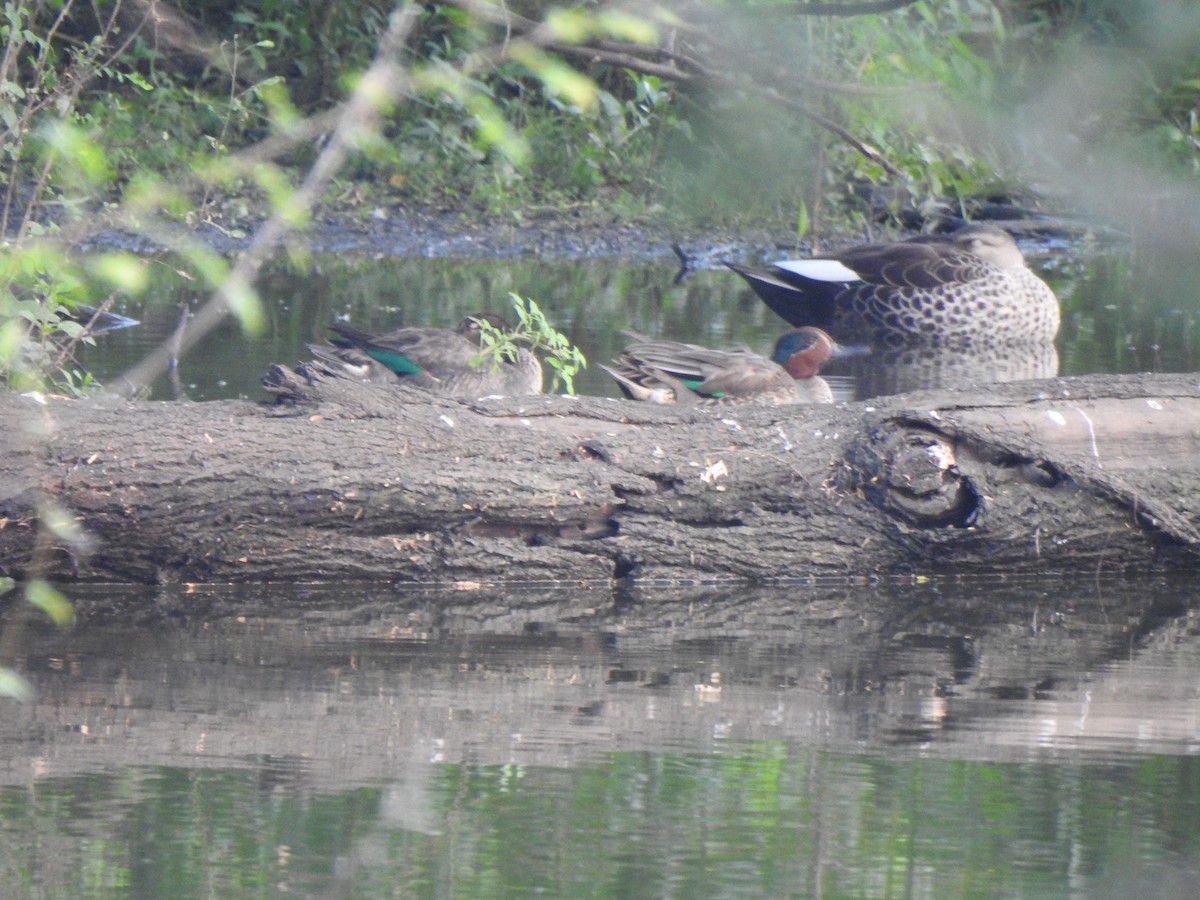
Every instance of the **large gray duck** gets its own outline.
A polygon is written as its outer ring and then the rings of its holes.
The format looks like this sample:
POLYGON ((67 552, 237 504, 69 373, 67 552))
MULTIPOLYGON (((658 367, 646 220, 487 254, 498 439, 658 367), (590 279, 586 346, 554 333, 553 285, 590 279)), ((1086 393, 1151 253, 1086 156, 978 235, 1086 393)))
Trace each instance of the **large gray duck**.
POLYGON ((810 259, 782 261, 761 269, 729 264, 776 313, 795 326, 821 327, 842 345, 866 345, 874 348, 926 346, 981 350, 1028 344, 1050 344, 1057 333, 1060 319, 1059 304, 1051 288, 1027 268, 1022 253, 1010 233, 990 224, 971 224, 945 235, 925 235, 901 242, 864 245, 810 259))

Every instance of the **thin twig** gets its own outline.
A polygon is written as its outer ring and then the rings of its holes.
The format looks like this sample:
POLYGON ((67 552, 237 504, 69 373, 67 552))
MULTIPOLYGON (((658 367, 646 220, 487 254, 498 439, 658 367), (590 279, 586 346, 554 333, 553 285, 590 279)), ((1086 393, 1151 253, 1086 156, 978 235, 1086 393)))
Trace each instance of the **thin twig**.
POLYGON ((881 14, 901 9, 915 4, 919 0, 874 0, 874 2, 840 3, 797 3, 788 5, 761 7, 755 7, 754 10, 760 12, 776 11, 792 15, 848 17, 853 16, 881 14))

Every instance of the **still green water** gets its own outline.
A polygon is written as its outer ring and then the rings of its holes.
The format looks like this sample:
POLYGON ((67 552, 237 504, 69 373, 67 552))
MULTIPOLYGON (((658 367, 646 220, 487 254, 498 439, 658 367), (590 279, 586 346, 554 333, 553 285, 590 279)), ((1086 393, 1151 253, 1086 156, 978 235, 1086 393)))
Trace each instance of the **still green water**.
POLYGON ((569 591, 398 593, 385 588, 74 589, 85 622, 67 632, 33 629, 23 635, 21 667, 39 691, 28 707, 6 702, 0 725, 0 883, 5 897, 1191 897, 1200 874, 1200 643, 1194 623, 1198 592, 1188 582, 1102 584, 972 582, 707 590, 627 596, 569 591))
MULTIPOLYGON (((206 400, 236 397, 266 399, 258 380, 269 365, 311 358, 305 342, 324 342, 331 322, 343 318, 366 330, 388 330, 405 325, 455 326, 464 315, 483 310, 511 313, 510 291, 537 301, 553 323, 583 350, 592 364, 610 361, 627 342, 624 330, 718 347, 745 345, 765 353, 788 326, 757 299, 736 275, 722 267, 697 270, 676 283, 678 262, 670 255, 658 261, 570 260, 471 260, 380 257, 362 254, 316 256, 303 264, 281 263, 267 269, 257 285, 268 316, 265 333, 248 337, 231 320, 209 335, 181 362, 173 378, 162 377, 153 387, 153 398, 206 400)), ((1064 310, 1059 344, 1060 374, 1073 375, 1099 372, 1190 371, 1200 367, 1196 260, 1172 259, 1160 264, 1122 248, 1099 250, 1031 245, 1025 248, 1031 264, 1055 289, 1064 310), (1161 277, 1166 270, 1173 274, 1169 284, 1161 277)), ((81 362, 101 380, 110 384, 173 331, 183 309, 194 309, 208 298, 197 279, 183 279, 170 266, 154 266, 154 285, 144 298, 116 310, 142 321, 142 326, 108 334, 80 354, 81 362)), ((594 364, 577 381, 580 393, 619 396, 611 380, 594 364)))

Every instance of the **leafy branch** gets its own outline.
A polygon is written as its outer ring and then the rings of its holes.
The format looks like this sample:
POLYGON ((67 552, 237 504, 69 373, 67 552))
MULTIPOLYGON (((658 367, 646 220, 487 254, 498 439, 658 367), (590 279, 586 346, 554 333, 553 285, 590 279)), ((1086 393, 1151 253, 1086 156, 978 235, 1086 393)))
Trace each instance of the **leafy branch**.
MULTIPOLYGON (((903 174, 881 151, 830 117, 782 93, 772 80, 764 80, 724 69, 694 53, 690 54, 666 48, 651 40, 642 21, 642 30, 631 31, 641 42, 615 41, 591 33, 567 32, 572 40, 559 39, 555 27, 520 16, 504 6, 495 5, 484 0, 449 0, 452 4, 470 12, 480 20, 503 27, 506 33, 525 37, 544 49, 589 63, 610 65, 680 83, 704 82, 737 88, 766 99, 804 117, 831 133, 892 175, 903 174)), ((881 3, 854 4, 852 12, 838 4, 794 4, 790 7, 769 7, 773 10, 786 10, 809 15, 858 15, 891 11, 912 4, 916 0, 889 0, 881 3)), ((693 23, 681 29, 691 35, 695 44, 720 47, 718 36, 693 23)), ((861 89, 801 78, 810 89, 833 93, 860 93, 861 89)), ((516 55, 507 41, 502 46, 507 56, 516 55)))
POLYGON ((544 364, 552 370, 551 393, 556 392, 560 381, 568 394, 575 394, 574 378, 587 364, 584 354, 564 335, 551 325, 538 305, 534 300, 510 293, 518 320, 517 325, 510 329, 499 328, 487 320, 475 319, 481 330, 480 338, 482 350, 479 356, 480 365, 490 359, 493 366, 498 366, 517 358, 523 348, 534 353, 542 351, 544 364))

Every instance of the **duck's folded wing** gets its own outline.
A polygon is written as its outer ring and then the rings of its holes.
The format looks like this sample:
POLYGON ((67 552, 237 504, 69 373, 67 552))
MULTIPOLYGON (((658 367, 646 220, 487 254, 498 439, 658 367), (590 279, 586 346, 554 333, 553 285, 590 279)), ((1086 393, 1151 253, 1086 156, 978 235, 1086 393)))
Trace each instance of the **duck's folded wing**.
POLYGON ((793 391, 795 382, 788 373, 776 364, 760 358, 754 365, 742 365, 730 366, 713 373, 699 385, 698 391, 706 396, 750 397, 766 394, 785 394, 793 391))
POLYGON ((996 272, 996 266, 949 243, 910 241, 891 244, 866 245, 849 249, 833 257, 788 261, 775 265, 789 273, 815 281, 846 281, 837 274, 838 265, 869 285, 930 290, 949 284, 969 282, 996 272))

